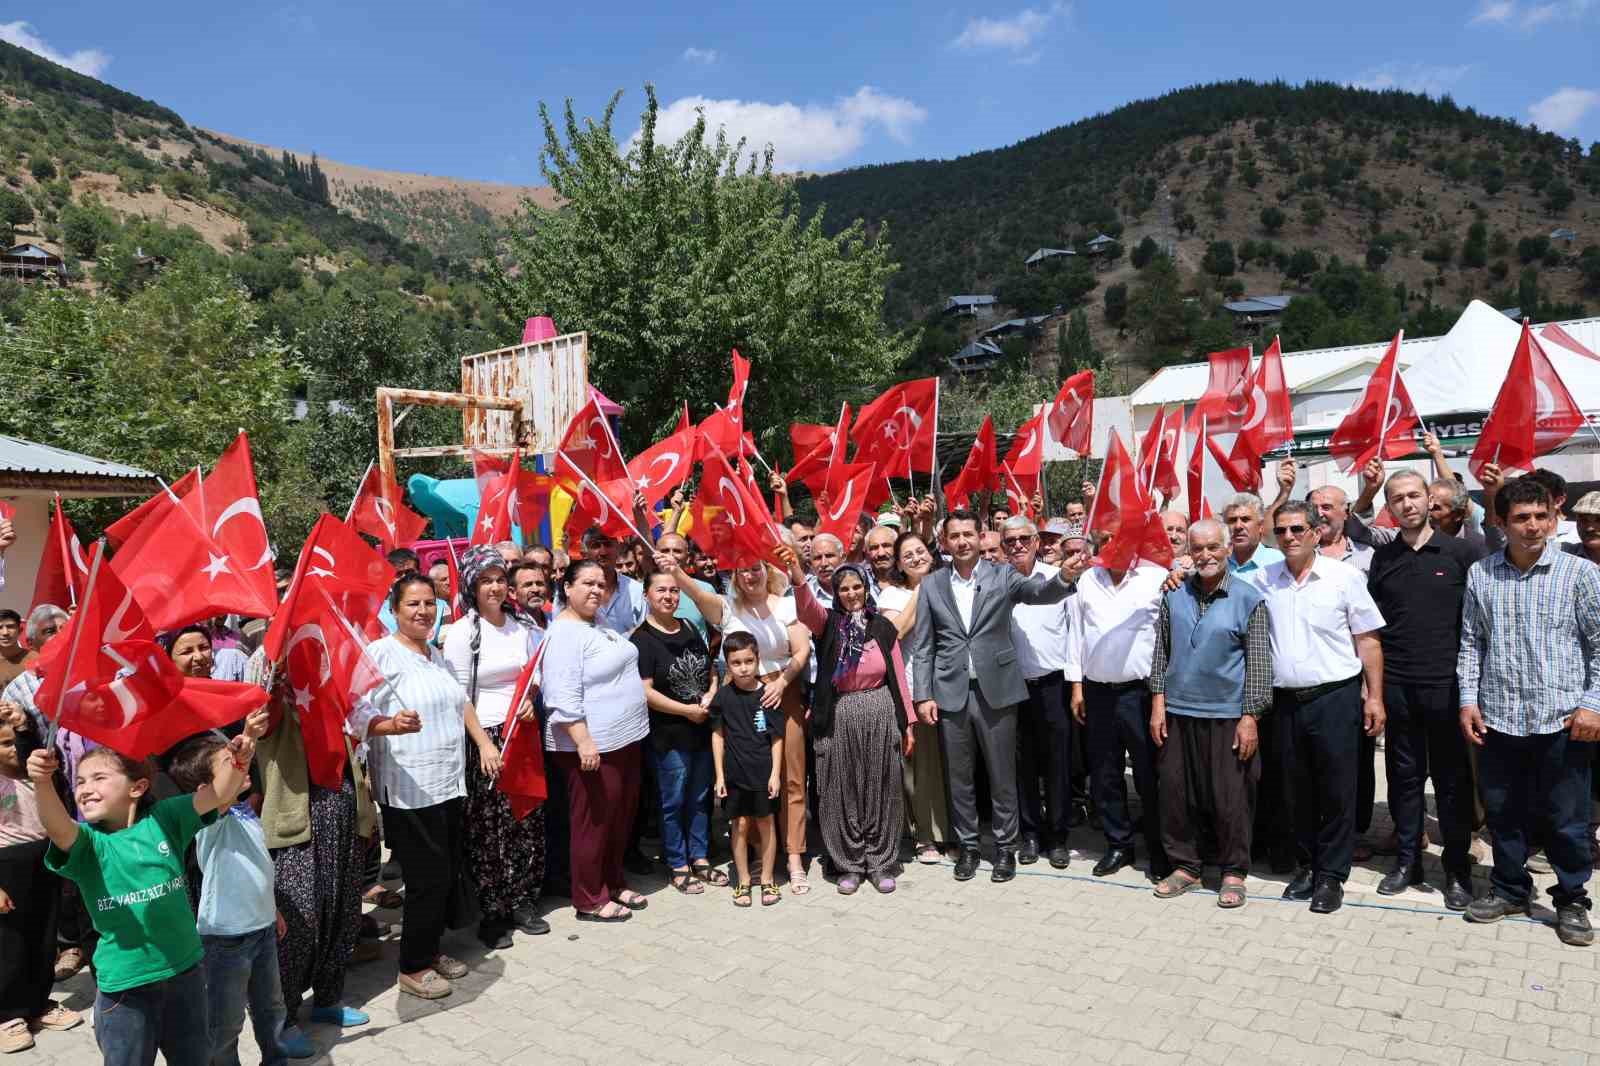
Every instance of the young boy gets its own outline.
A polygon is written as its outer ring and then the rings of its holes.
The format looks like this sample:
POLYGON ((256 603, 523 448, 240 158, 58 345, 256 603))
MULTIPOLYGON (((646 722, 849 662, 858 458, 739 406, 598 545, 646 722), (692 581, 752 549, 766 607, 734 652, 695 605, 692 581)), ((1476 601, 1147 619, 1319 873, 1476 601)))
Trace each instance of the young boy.
POLYGON ((752 890, 747 844, 752 834, 758 838, 761 851, 761 901, 764 907, 777 904, 781 897, 773 876, 777 844, 772 814, 780 786, 783 736, 781 710, 768 711, 760 705, 764 686, 759 679, 759 662, 756 639, 747 632, 734 632, 723 638, 722 649, 732 683, 721 687, 711 703, 709 721, 713 728, 712 743, 716 777, 715 790, 733 820, 733 849, 737 880, 733 895, 735 906, 750 907, 752 890))
MULTIPOLYGON (((239 1066, 238 1043, 247 1004, 263 1066, 284 1066, 289 1055, 280 1037, 286 1011, 281 989, 277 939, 283 927, 275 905, 274 867, 258 815, 241 796, 250 783, 245 775, 231 794, 216 797, 225 814, 199 832, 195 841, 198 864, 202 872, 197 928, 204 946, 212 1066, 239 1066)), ((191 738, 174 749, 167 773, 183 792, 194 792, 226 771, 234 757, 221 735, 209 734, 191 738)), ((254 739, 255 714, 246 724, 246 734, 254 739)))

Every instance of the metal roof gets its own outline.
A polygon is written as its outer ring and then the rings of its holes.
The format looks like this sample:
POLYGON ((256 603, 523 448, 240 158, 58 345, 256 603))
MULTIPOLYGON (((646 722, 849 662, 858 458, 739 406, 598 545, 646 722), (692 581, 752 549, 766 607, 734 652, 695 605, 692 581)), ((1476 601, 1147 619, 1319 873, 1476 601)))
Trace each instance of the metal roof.
POLYGON ((956 307, 979 306, 991 305, 997 302, 997 297, 991 294, 986 295, 956 295, 948 298, 945 305, 946 311, 956 307))
POLYGON ((1228 302, 1223 305, 1226 310, 1236 313, 1249 314, 1269 314, 1282 312, 1293 299, 1292 294, 1272 294, 1274 295, 1247 296, 1238 301, 1228 302))
POLYGON ((135 479, 152 479, 156 474, 135 467, 103 460, 42 444, 0 434, 0 473, 47 474, 135 479))
POLYGON ((1102 233, 1087 242, 1088 246, 1092 247, 1104 244, 1116 243, 1116 239, 1102 233))
POLYGON ((1026 258, 1025 265, 1032 265, 1045 259, 1057 256, 1076 256, 1077 252, 1070 249, 1048 248, 1040 248, 1026 258))
POLYGON ((35 244, 25 243, 14 246, 5 254, 9 256, 44 259, 49 258, 61 258, 35 244))
POLYGON ((1007 332, 1014 330, 1023 329, 1048 319, 1048 314, 1035 316, 1015 318, 1003 321, 981 331, 979 336, 986 337, 996 333, 1007 332))

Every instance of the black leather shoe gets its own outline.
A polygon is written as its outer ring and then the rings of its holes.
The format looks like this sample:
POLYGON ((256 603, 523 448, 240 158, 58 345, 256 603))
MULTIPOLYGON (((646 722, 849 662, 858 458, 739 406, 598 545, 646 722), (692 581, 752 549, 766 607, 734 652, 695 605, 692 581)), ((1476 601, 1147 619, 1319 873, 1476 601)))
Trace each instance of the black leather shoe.
POLYGON ((1465 910, 1465 917, 1467 921, 1479 924, 1487 924, 1496 922, 1508 916, 1532 914, 1530 904, 1526 902, 1514 903, 1491 892, 1483 897, 1473 900, 1465 910))
POLYGON ((1023 836, 1016 857, 1016 861, 1025 865, 1030 865, 1038 862, 1040 851, 1040 844, 1036 838, 1029 836, 1023 836))
POLYGON ((1397 895, 1410 886, 1426 884, 1421 864, 1403 862, 1398 862, 1393 869, 1380 880, 1376 890, 1380 894, 1390 896, 1397 895))
POLYGON ((1309 867, 1301 867, 1283 891, 1282 898, 1302 902, 1311 899, 1313 893, 1314 881, 1312 872, 1309 867))
POLYGON ((528 908, 520 908, 513 912, 513 921, 516 928, 521 932, 527 935, 541 935, 548 934, 551 928, 547 921, 528 908))
POLYGON ((996 857, 993 865, 991 877, 991 882, 1008 882, 1015 877, 1018 858, 1015 852, 1005 848, 997 849, 996 857))
POLYGON ((1343 884, 1335 877, 1328 875, 1318 877, 1309 908, 1311 913, 1322 914, 1332 913, 1341 907, 1343 899, 1343 884))
POLYGON ((1472 901, 1472 895, 1470 878, 1460 878, 1452 876, 1447 876, 1444 889, 1443 900, 1447 909, 1458 912, 1466 910, 1472 901))
POLYGON ((1066 844, 1057 844, 1049 850, 1048 859, 1050 866, 1056 869, 1065 869, 1069 867, 1071 858, 1071 850, 1066 844))
POLYGON ((502 923, 481 922, 477 932, 477 937, 486 948, 492 949, 510 949, 513 945, 513 939, 509 931, 502 923))
POLYGON ((963 848, 960 852, 954 867, 954 879, 958 881, 969 881, 975 876, 980 858, 978 850, 963 848))
POLYGON ((1587 909, 1581 904, 1571 903, 1557 907, 1557 916, 1556 931, 1561 942, 1570 946, 1591 946, 1594 940, 1594 936, 1587 909))
POLYGON ((1108 876, 1125 867, 1133 866, 1135 858, 1134 848, 1114 848, 1107 851, 1103 857, 1096 863, 1092 870, 1093 876, 1102 877, 1108 876))

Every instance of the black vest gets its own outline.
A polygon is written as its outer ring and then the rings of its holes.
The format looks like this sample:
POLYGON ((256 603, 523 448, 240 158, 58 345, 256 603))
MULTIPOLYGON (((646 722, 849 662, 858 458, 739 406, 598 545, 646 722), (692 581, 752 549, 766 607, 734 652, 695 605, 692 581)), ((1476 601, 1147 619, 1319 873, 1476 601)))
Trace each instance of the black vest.
MULTIPOLYGON (((829 610, 829 623, 822 636, 816 638, 818 672, 811 703, 811 728, 813 736, 829 736, 831 732, 836 695, 832 683, 832 676, 841 651, 841 620, 838 610, 829 610)), ((898 631, 894 624, 881 615, 874 615, 868 623, 868 635, 877 642, 882 654, 886 672, 885 680, 895 706, 899 731, 903 734, 908 724, 908 708, 903 705, 899 686, 891 675, 894 668, 893 650, 898 639, 898 631)))

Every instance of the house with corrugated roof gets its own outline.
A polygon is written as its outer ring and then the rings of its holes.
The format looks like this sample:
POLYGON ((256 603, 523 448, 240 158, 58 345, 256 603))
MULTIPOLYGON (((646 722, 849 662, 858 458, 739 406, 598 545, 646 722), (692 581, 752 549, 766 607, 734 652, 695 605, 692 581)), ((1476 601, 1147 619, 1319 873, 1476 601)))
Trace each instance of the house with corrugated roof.
POLYGON ((61 256, 33 243, 23 243, 14 246, 0 256, 0 277, 8 277, 23 281, 46 280, 65 286, 69 279, 66 263, 61 256))
POLYGON ((961 316, 976 317, 983 315, 992 314, 998 303, 996 296, 991 294, 963 294, 949 297, 943 308, 943 313, 961 316))

